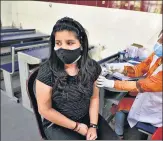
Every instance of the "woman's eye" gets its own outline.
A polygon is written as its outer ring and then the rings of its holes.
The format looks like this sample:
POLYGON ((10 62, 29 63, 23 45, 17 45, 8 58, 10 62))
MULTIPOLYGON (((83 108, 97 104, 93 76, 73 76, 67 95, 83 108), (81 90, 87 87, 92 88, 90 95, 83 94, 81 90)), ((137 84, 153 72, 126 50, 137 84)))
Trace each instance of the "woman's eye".
POLYGON ((61 46, 61 43, 54 43, 58 46, 61 46))
POLYGON ((75 43, 69 42, 68 41, 68 45, 73 45, 75 43))

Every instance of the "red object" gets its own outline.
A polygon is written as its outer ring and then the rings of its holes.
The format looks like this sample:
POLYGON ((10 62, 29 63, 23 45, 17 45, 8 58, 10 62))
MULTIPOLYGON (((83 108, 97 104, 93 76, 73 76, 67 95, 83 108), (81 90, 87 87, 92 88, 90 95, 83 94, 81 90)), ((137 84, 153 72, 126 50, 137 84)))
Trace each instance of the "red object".
POLYGON ((120 9, 127 9, 125 10, 129 9, 129 2, 127 1, 123 1, 122 0, 120 9))
POLYGON ((61 3, 67 3, 67 0, 44 0, 48 2, 61 3))
POLYGON ((118 111, 123 111, 121 110, 129 111, 130 111, 130 110, 135 99, 136 98, 124 98, 121 100, 120 101, 118 105, 114 104, 112 106, 110 109, 110 111, 112 114, 113 115, 118 111))
POLYGON ((150 1, 142 1, 141 10, 141 11, 148 12, 149 2, 150 1))
POLYGON ((112 8, 112 1, 109 0, 108 2, 108 6, 106 7, 111 8, 112 8))
POLYGON ((129 95, 133 96, 137 96, 138 92, 130 92, 129 95))
POLYGON ((130 111, 130 110, 135 99, 136 98, 124 98, 119 102, 118 107, 118 111, 124 110, 129 111, 130 111))
POLYGON ((159 127, 152 136, 151 139, 154 140, 163 140, 163 135, 162 137, 163 132, 163 128, 162 130, 163 127, 160 127, 159 127))
POLYGON ((70 4, 77 4, 77 0, 67 0, 67 3, 70 4))
POLYGON ((87 2, 87 6, 97 6, 97 2, 98 0, 97 1, 95 0, 90 1, 92 0, 88 0, 87 2))
POLYGON ((67 0, 59 0, 59 3, 67 3, 67 0))
POLYGON ((87 1, 85 0, 77 0, 77 4, 80 5, 87 5, 87 1))

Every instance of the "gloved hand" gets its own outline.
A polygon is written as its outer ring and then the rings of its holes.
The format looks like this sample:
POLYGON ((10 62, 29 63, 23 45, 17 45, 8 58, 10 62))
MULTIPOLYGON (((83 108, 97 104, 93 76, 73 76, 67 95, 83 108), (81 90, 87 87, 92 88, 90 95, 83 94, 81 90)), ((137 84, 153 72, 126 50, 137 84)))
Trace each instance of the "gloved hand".
POLYGON ((114 88, 114 80, 109 80, 107 79, 103 76, 99 76, 99 78, 97 80, 97 87, 101 87, 114 88))
POLYGON ((107 69, 109 74, 112 74, 116 72, 122 73, 124 70, 124 66, 121 65, 117 63, 118 64, 111 63, 109 64, 105 64, 106 68, 107 69))

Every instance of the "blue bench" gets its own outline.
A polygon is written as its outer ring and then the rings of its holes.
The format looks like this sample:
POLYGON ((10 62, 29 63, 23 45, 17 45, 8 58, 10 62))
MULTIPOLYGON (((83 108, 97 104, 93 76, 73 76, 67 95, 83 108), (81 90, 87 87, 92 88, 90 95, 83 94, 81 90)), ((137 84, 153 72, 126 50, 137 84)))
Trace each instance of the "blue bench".
MULTIPOLYGON (((8 71, 6 72, 12 73, 13 69, 12 71, 12 61, 11 63, 3 64, 0 66, 0 69, 3 70, 8 71)), ((15 63, 14 61, 14 72, 19 71, 18 62, 17 60, 15 63)))
POLYGON ((37 48, 41 46, 47 46, 49 41, 48 40, 44 40, 42 41, 29 42, 21 44, 16 44, 12 45, 11 49, 12 61, 11 63, 4 64, 0 66, 0 69, 3 70, 4 70, 12 74, 13 73, 17 71, 19 71, 18 62, 17 60, 16 62, 14 58, 18 51, 25 50, 29 49, 28 50, 37 48))
POLYGON ((34 29, 18 29, 20 30, 15 30, 8 32, 10 31, 6 32, 1 32, 1 35, 2 37, 7 36, 20 35, 25 34, 29 34, 34 33, 37 31, 34 29))
POLYGON ((20 44, 15 44, 13 45, 15 49, 16 48, 24 48, 22 49, 26 48, 30 48, 30 46, 34 45, 32 46, 37 45, 42 44, 40 45, 45 44, 46 44, 50 41, 46 40, 42 40, 40 41, 36 41, 26 42, 22 44, 18 43, 20 44))
POLYGON ((136 129, 137 127, 139 131, 144 133, 148 135, 150 135, 154 133, 156 130, 158 128, 148 123, 138 122, 136 126, 136 129))
POLYGON ((13 44, 28 42, 41 40, 48 39, 50 36, 46 34, 41 33, 39 32, 31 31, 27 33, 22 33, 24 32, 20 33, 14 34, 3 36, 1 36, 1 48, 3 47, 7 47, 12 45, 13 44))
POLYGON ((19 31, 19 29, 17 28, 12 28, 10 29, 1 29, 0 33, 1 32, 2 33, 15 32, 19 31))
MULTIPOLYGON (((20 48, 22 50, 23 47, 28 48, 30 48, 26 46, 41 44, 40 43, 42 44, 45 43, 47 43, 47 40, 39 40, 37 41, 33 41, 21 43, 22 44, 18 43, 13 45, 14 47, 15 48, 20 48)), ((11 50, 12 46, 12 45, 8 47, 1 47, 1 51, 0 56, 4 56, 11 55, 12 49, 11 50)), ((19 49, 16 49, 17 50, 19 49)))
POLYGON ((16 55, 18 51, 29 50, 33 50, 31 49, 37 48, 37 49, 42 47, 49 46, 49 40, 41 40, 43 41, 38 41, 22 43, 13 45, 11 47, 11 53, 12 61, 11 63, 7 63, 0 66, 0 68, 3 72, 4 80, 6 91, 5 93, 11 98, 17 101, 18 99, 15 98, 13 90, 12 78, 12 74, 19 71, 19 68, 18 61, 15 61, 15 55, 16 55))

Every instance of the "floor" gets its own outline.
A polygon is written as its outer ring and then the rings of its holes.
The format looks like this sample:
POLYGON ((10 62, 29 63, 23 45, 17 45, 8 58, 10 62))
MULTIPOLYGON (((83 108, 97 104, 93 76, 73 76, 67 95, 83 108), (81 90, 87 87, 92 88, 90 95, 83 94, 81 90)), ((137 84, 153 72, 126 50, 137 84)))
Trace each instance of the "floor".
POLYGON ((1 141, 22 141, 33 140, 38 141, 36 140, 41 140, 38 130, 35 118, 33 113, 24 108, 22 105, 13 101, 8 97, 5 95, 1 93, 1 141))

